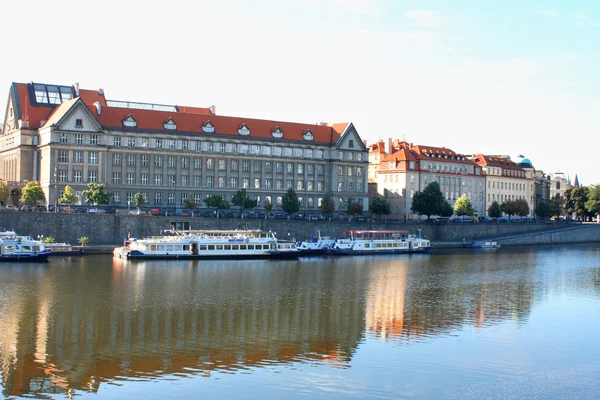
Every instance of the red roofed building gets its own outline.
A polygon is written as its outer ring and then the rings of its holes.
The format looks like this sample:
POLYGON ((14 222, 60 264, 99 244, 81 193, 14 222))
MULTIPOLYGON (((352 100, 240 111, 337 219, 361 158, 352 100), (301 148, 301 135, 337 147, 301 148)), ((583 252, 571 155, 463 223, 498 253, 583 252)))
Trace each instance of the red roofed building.
POLYGON ((523 199, 527 201, 531 214, 533 213, 535 206, 534 169, 529 160, 525 159, 519 163, 513 161, 507 156, 487 155, 477 154, 469 157, 482 168, 486 176, 486 201, 485 208, 487 216, 487 210, 495 200, 499 204, 509 200, 523 199))
POLYGON ((40 181, 49 205, 55 205, 65 186, 69 184, 79 195, 91 182, 104 183, 111 196, 111 205, 125 207, 132 202, 134 193, 145 193, 148 207, 177 208, 192 200, 201 205, 207 195, 222 194, 228 201, 238 189, 246 188, 250 196, 258 201, 259 209, 265 200, 270 200, 276 210, 280 207, 283 194, 291 187, 301 200, 301 211, 317 213, 321 198, 332 192, 338 205, 345 204, 348 198, 355 199, 368 209, 367 182, 368 152, 352 123, 328 124, 306 124, 216 115, 214 106, 205 108, 108 100, 102 90, 80 89, 78 84, 67 86, 32 83, 13 83, 10 89, 4 124, 0 138, 0 178, 9 181, 13 194, 7 203, 18 205, 20 190, 27 181, 40 181))
POLYGON ((453 206, 455 201, 465 193, 473 205, 476 215, 484 215, 484 186, 485 178, 480 167, 463 155, 459 154, 448 148, 419 145, 414 145, 405 141, 388 139, 387 149, 382 140, 376 145, 368 146, 370 152, 369 159, 374 160, 373 153, 378 153, 380 159, 378 167, 370 165, 370 180, 376 182, 378 195, 382 196, 390 203, 392 210, 392 219, 414 218, 411 213, 412 197, 415 193, 421 191, 432 182, 437 181, 448 202, 453 206))

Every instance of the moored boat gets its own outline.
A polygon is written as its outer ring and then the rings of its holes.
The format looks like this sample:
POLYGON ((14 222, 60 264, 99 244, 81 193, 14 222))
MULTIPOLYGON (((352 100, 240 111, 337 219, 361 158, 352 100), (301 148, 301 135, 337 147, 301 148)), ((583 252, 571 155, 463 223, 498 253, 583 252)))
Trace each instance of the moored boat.
POLYGON ((321 236, 319 231, 318 236, 314 237, 310 240, 297 242, 296 245, 301 256, 314 255, 320 255, 328 253, 335 244, 337 239, 325 236, 321 236))
POLYGON ((0 261, 46 261, 51 252, 46 249, 44 243, 35 240, 28 236, 19 236, 13 231, 7 231, 3 232, 0 232, 0 261))
POLYGON ((422 253, 430 250, 431 244, 429 240, 419 237, 404 230, 345 230, 346 237, 342 239, 338 239, 331 249, 330 254, 340 255, 388 254, 407 253, 422 253))
POLYGON ((471 246, 471 248, 477 248, 492 249, 499 248, 501 247, 499 243, 495 241, 483 240, 485 241, 475 241, 471 246))
POLYGON ((138 259, 252 259, 261 258, 265 259, 298 258, 298 250, 293 242, 279 241, 274 232, 267 232, 260 230, 198 230, 178 231, 170 230, 164 232, 170 235, 152 237, 141 239, 129 239, 123 246, 114 249, 113 254, 117 258, 138 259))

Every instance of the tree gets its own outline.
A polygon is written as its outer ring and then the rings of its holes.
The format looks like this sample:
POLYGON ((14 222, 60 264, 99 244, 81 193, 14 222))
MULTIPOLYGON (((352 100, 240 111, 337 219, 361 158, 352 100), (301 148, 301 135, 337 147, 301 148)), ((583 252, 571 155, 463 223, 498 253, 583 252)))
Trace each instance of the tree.
POLYGON ((458 216, 472 216, 474 215, 474 211, 471 203, 466 194, 464 194, 458 198, 455 203, 454 210, 455 214, 458 216))
POLYGON ((237 191, 232 198, 231 202, 234 206, 238 206, 240 209, 241 216, 243 219, 243 213, 244 209, 251 209, 257 206, 257 200, 251 200, 247 193, 245 188, 244 188, 237 191))
POLYGON ((26 184, 22 191, 22 200, 31 202, 34 206, 38 204, 37 203, 45 200, 45 195, 43 191, 39 182, 35 181, 31 181, 26 184))
POLYGON ((559 195, 561 194, 556 194, 550 201, 552 213, 552 216, 557 217, 564 215, 565 211, 565 207, 566 203, 564 198, 559 195))
POLYGON ((500 218, 502 215, 502 210, 500 204, 496 201, 494 200, 487 210, 488 216, 494 218, 500 218))
POLYGON ((142 194, 144 193, 135 193, 133 199, 133 204, 135 207, 139 215, 139 213, 141 208, 145 202, 146 200, 144 195, 142 194))
POLYGON ((359 203, 352 198, 349 198, 347 204, 347 208, 346 210, 347 214, 351 216, 360 215, 363 213, 364 209, 363 205, 359 203))
POLYGON ((429 220, 431 215, 439 215, 444 205, 445 199, 443 194, 440 189, 439 183, 434 181, 427 186, 422 192, 415 193, 412 200, 411 211, 420 215, 426 215, 429 220))
POLYGON ((4 205, 5 201, 8 199, 10 192, 8 185, 5 181, 0 179, 0 204, 4 205))
POLYGON ((191 199, 190 198, 186 198, 184 202, 184 207, 188 209, 193 209, 197 207, 198 205, 198 203, 191 199))
POLYGON ((297 213, 300 207, 300 203, 297 196, 295 191, 290 187, 284 195, 282 199, 282 208, 286 213, 291 214, 297 213))
POLYGON ((385 199, 377 197, 371 201, 369 209, 372 214, 377 215, 380 221, 381 215, 387 215, 391 214, 391 207, 390 205, 385 199))
POLYGON ((577 214, 578 217, 583 217, 584 221, 590 216, 588 211, 586 207, 586 204, 589 199, 589 193, 590 189, 586 186, 574 187, 576 188, 569 189, 569 202, 568 200, 569 209, 568 210, 569 214, 577 214))
POLYGON ((104 192, 104 188, 105 188, 104 184, 98 183, 88 183, 88 189, 84 190, 82 194, 85 198, 85 202, 95 205, 108 204, 110 198, 109 194, 104 192))
POLYGON ((592 216, 600 213, 600 185, 595 185, 590 188, 588 195, 588 200, 585 204, 587 210, 592 216))
POLYGON ((551 202, 548 200, 541 200, 535 209, 535 213, 537 217, 539 217, 543 219, 552 217, 553 215, 553 211, 551 202))
POLYGON ((265 219, 268 219, 268 214, 272 211, 273 207, 273 206, 269 199, 267 199, 263 202, 263 206, 266 212, 265 215, 265 219))
POLYGON ((505 214, 509 216, 510 221, 510 217, 516 214, 516 207, 514 201, 510 200, 507 200, 501 204, 501 209, 504 213, 505 214))
POLYGON ((75 204, 78 202, 78 198, 75 193, 71 186, 67 185, 64 189, 62 197, 58 199, 58 203, 60 204, 64 204, 68 205, 75 204))
POLYGON ((515 214, 518 216, 523 217, 529 215, 530 211, 529 205, 525 199, 520 198, 513 201, 515 214))
POLYGON ((223 195, 212 195, 204 199, 204 203, 210 208, 215 208, 216 213, 218 218, 218 210, 223 209, 229 209, 230 207, 229 203, 221 196, 223 195))
POLYGON ((321 204, 319 207, 322 214, 327 215, 331 218, 335 211, 335 203, 332 196, 328 193, 324 197, 321 202, 321 204))
POLYGON ((445 201, 441 208, 440 213, 439 211, 439 216, 444 217, 450 217, 453 215, 454 211, 451 205, 448 201, 445 201))

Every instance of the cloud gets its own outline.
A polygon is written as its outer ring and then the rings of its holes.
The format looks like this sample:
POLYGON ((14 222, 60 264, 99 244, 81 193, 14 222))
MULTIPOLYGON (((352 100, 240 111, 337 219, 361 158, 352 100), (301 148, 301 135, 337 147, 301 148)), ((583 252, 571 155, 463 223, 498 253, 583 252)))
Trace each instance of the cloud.
POLYGON ((551 18, 559 18, 561 14, 556 10, 552 9, 543 9, 539 11, 540 14, 551 18))
POLYGON ((376 16, 381 14, 381 9, 377 3, 377 0, 336 0, 335 2, 336 6, 344 12, 363 15, 367 15, 376 16))
POLYGON ((474 60, 464 62, 458 70, 465 73, 470 76, 474 76, 493 78, 530 78, 536 76, 542 67, 533 59, 527 58, 513 58, 489 62, 474 60))
POLYGON ((441 24, 439 13, 437 11, 429 10, 415 9, 404 12, 404 17, 409 20, 412 25, 416 27, 427 28, 432 28, 439 27, 441 24))

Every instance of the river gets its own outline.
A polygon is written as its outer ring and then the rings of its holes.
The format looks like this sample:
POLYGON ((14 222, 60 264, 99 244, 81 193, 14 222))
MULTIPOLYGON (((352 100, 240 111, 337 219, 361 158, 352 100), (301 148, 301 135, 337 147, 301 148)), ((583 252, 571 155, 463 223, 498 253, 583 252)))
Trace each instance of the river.
POLYGON ((58 257, 45 264, 8 263, 0 264, 0 374, 3 397, 123 399, 141 398, 302 399, 447 399, 594 398, 600 389, 600 317, 600 250, 596 244, 529 248, 504 248, 496 250, 444 250, 421 255, 304 258, 292 261, 125 261, 106 256, 58 257))

